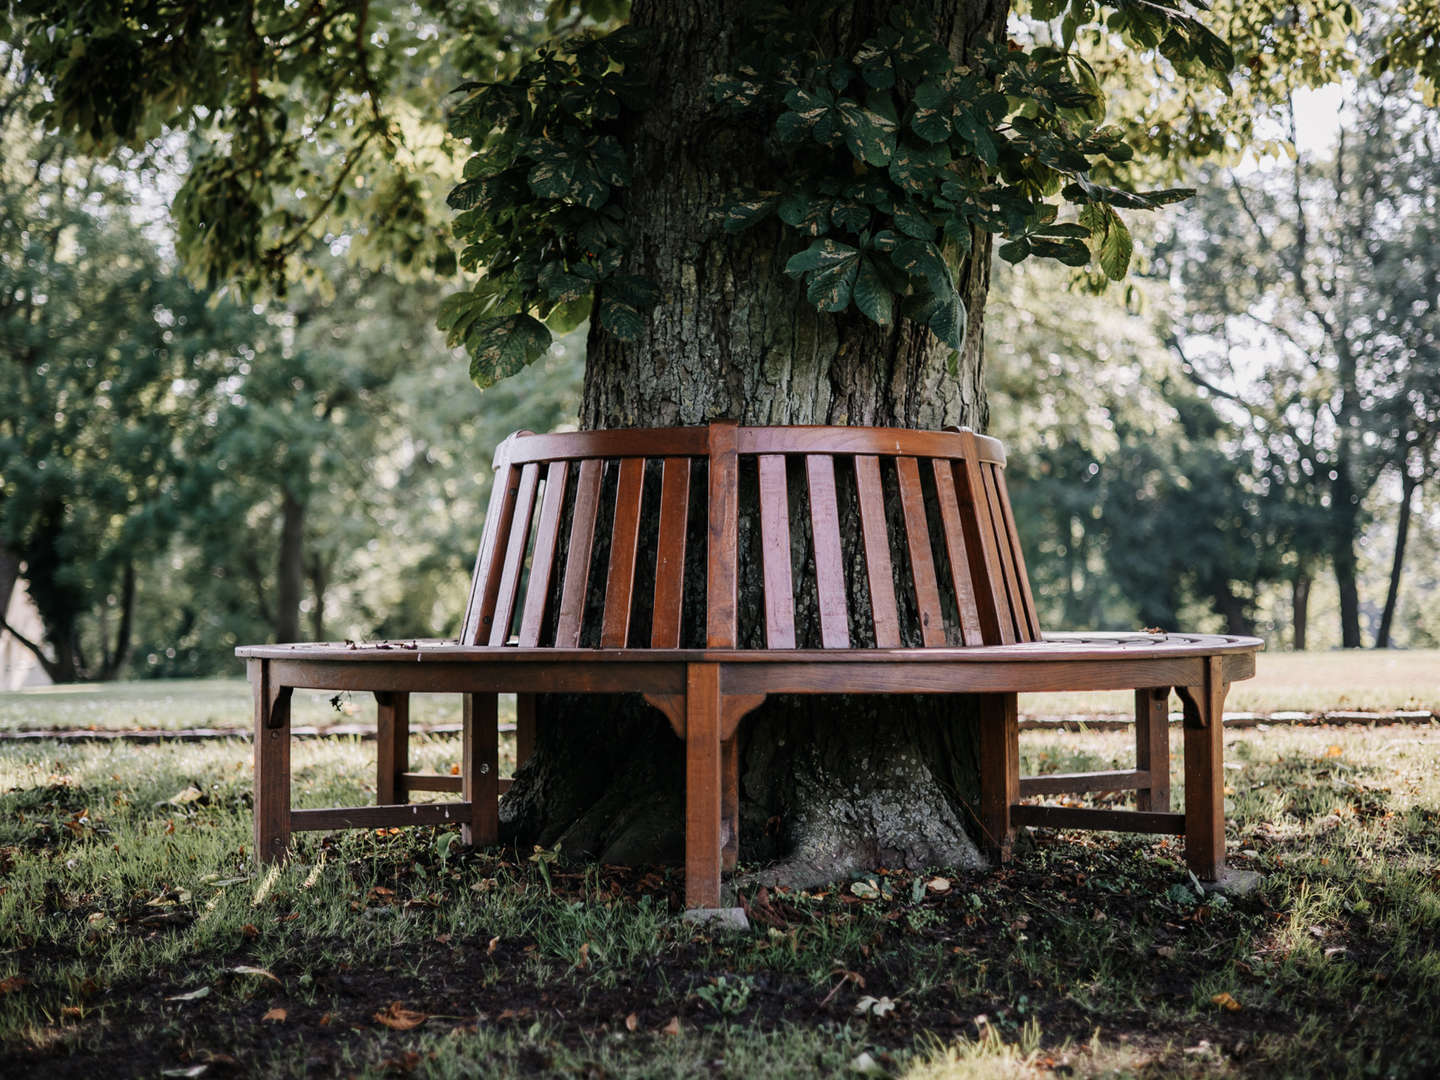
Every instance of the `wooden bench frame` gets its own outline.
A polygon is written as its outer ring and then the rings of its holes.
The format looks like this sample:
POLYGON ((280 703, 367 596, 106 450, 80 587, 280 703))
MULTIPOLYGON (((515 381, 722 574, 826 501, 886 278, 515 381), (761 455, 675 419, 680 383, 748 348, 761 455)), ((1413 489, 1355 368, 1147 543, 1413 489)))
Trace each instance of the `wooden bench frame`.
POLYGON ((1003 477, 1004 453, 998 442, 973 433, 854 428, 746 428, 722 421, 709 427, 513 436, 497 449, 496 478, 459 641, 242 647, 255 697, 255 848, 262 861, 285 857, 292 831, 459 822, 466 841, 483 846, 498 841, 498 799, 509 783, 498 776, 497 695, 518 693, 517 754, 523 763, 534 744, 535 693, 639 693, 665 715, 686 747, 686 904, 691 909, 719 907, 722 870, 734 867, 739 841, 738 726, 770 693, 973 694, 981 696, 979 826, 992 858, 1005 860, 1019 825, 1106 829, 1184 835, 1188 864, 1201 879, 1216 880, 1224 868, 1222 710, 1229 684, 1253 675, 1258 639, 1213 635, 1041 635, 1003 477), (374 692, 378 704, 377 806, 294 811, 290 805, 289 701, 295 688, 374 692), (1021 691, 1135 690, 1137 768, 1066 776, 1020 777, 1016 696, 1021 691), (463 694, 463 744, 460 776, 415 774, 408 769, 408 694, 439 691, 463 694), (738 536, 741 461, 755 459, 765 647, 745 648, 736 596, 744 555, 738 536), (836 491, 836 460, 845 460, 862 530, 870 617, 861 628, 848 609, 836 491), (807 636, 795 620, 793 521, 814 572, 818 647, 796 647, 807 636), (1173 688, 1184 706, 1185 812, 1170 811, 1168 698, 1173 688), (1021 797, 1099 790, 1137 790, 1135 811, 1025 805, 1021 797), (602 609, 591 569, 606 474, 614 491, 602 609), (703 574, 703 640, 682 648, 686 576, 703 574), (648 545, 654 554, 649 626, 635 622, 637 553, 648 545), (642 544, 646 461, 659 459, 659 503, 652 545, 642 544), (685 558, 691 502, 705 508, 706 558, 685 558), (803 470, 809 514, 796 514, 785 477, 803 470), (412 790, 459 792, 458 802, 417 804, 403 801, 412 790), (899 503, 899 529, 886 524, 886 498, 899 503), (907 565, 905 603, 896 602, 899 563, 907 565), (707 475, 692 488, 694 460, 704 459, 707 475))

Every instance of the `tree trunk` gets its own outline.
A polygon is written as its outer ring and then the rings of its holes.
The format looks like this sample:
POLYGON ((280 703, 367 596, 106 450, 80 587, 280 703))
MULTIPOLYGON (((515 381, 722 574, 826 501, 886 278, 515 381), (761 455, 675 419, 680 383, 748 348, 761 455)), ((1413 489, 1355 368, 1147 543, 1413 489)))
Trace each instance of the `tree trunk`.
MULTIPOLYGON (((1360 648, 1362 644, 1360 633, 1356 554, 1355 547, 1359 526, 1359 501, 1350 476, 1351 465, 1348 452, 1337 452, 1334 480, 1331 485, 1331 517, 1333 524, 1331 532, 1331 556, 1339 593, 1342 648, 1360 648)), ((1342 434, 1342 446, 1346 440, 1342 434)))
POLYGON ((1407 471, 1404 476, 1397 531, 1385 603, 1374 646, 1378 649, 1388 648, 1398 597, 1399 587, 1412 511, 1413 495, 1419 486, 1419 478, 1412 477, 1407 471))
MULTIPOLYGON (((710 100, 709 79, 730 70, 746 5, 740 0, 635 0, 631 21, 654 32, 649 80, 659 93, 629 136, 637 167, 626 210, 632 246, 627 269, 656 281, 662 295, 639 342, 622 343, 592 324, 581 418, 583 428, 688 425, 725 417, 749 424, 814 423, 938 428, 950 424, 984 425, 986 412, 981 380, 982 326, 990 255, 989 235, 979 234, 956 278, 970 313, 965 347, 952 367, 949 348, 908 320, 884 329, 852 313, 818 314, 782 267, 804 243, 773 221, 737 235, 721 232, 718 212, 741 190, 769 187, 763 133, 734 119, 710 100)), ((809 885, 878 865, 975 865, 980 857, 966 830, 976 793, 973 705, 963 699, 772 697, 741 728, 741 859, 784 861, 767 871, 767 880, 809 885)), ((510 836, 609 861, 677 860, 683 847, 683 753, 660 714, 639 702, 568 699, 541 700, 536 751, 507 797, 501 817, 510 836)), ((934 30, 957 57, 1003 33, 1007 0, 935 3, 934 30)), ((888 5, 861 2, 833 14, 815 30, 822 47, 848 54, 883 22, 888 5)), ((759 580, 741 582, 741 606, 759 605, 759 580)))
POLYGON ((324 558, 317 554, 310 562, 309 574, 314 605, 310 616, 312 641, 327 641, 325 625, 325 601, 329 578, 328 567, 324 558))
POLYGON ((283 491, 280 548, 277 566, 276 601, 274 613, 274 630, 277 643, 299 641, 300 607, 304 577, 303 541, 305 506, 287 487, 283 491))
POLYGON ((1302 651, 1306 650, 1308 615, 1308 605, 1311 582, 1309 574, 1302 571, 1297 573, 1292 585, 1292 646, 1295 651, 1302 651))
POLYGON ((109 652, 99 676, 101 681, 109 681, 116 678, 127 661, 131 652, 133 619, 136 589, 136 576, 133 561, 127 560, 122 575, 121 605, 120 620, 116 633, 114 648, 109 652))

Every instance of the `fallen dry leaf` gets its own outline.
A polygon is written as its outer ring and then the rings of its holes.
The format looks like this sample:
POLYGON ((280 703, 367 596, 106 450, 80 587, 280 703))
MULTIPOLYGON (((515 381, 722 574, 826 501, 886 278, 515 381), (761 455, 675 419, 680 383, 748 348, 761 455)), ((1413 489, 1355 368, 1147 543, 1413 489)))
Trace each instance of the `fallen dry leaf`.
POLYGON ((624 1023, 627 1030, 634 1033, 638 1027, 638 1016, 633 1012, 626 1016, 624 1023))
POLYGON ((82 1009, 78 1006, 68 1005, 61 1007, 61 1015, 63 1018, 78 1019, 82 1016, 82 1009))
POLYGON ((661 1033, 670 1036, 679 1036, 681 1029, 680 1022, 678 1016, 674 1016, 662 1030, 661 1028, 661 1033))
POLYGON ((428 1019, 428 1014, 408 1009, 399 1001, 393 1001, 388 1007, 374 1014, 374 1019, 379 1023, 393 1030, 405 1031, 417 1027, 428 1019))
POLYGON ((487 955, 493 955, 498 947, 501 939, 498 935, 489 940, 487 948, 487 955))
POLYGON ((249 975, 266 978, 279 984, 280 980, 274 974, 267 970, 262 968, 246 965, 238 965, 227 970, 235 974, 249 975))
POLYGON ((929 891, 936 893, 943 893, 948 892, 951 888, 951 882, 946 878, 937 876, 931 879, 926 886, 929 891))
POLYGON ((581 945, 576 965, 577 969, 584 970, 588 969, 589 965, 590 944, 587 942, 581 945))
POLYGON ((28 981, 24 976, 10 976, 0 981, 0 996, 14 992, 27 985, 28 981))
POLYGON ((262 1022, 266 1021, 283 1022, 287 1019, 287 1010, 280 1007, 273 1007, 266 1012, 262 1018, 262 1022))
POLYGON ((195 990, 181 994, 167 997, 163 1000, 170 1002, 180 1002, 198 1000, 208 996, 211 992, 210 986, 203 986, 195 990))
POLYGON ((1225 1009, 1232 1012, 1241 1010, 1241 1005, 1232 995, 1227 992, 1220 992, 1212 997, 1211 1001, 1225 1009))

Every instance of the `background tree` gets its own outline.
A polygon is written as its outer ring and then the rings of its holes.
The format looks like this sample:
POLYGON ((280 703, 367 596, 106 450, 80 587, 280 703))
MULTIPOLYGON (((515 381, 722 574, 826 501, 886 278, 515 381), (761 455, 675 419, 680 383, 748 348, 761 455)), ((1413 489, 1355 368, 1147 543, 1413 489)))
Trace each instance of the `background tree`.
POLYGON ((1406 76, 1392 74, 1359 84, 1331 154, 1304 155, 1245 174, 1216 173, 1202 189, 1195 219, 1158 252, 1158 263, 1187 301, 1172 341, 1194 380, 1236 413, 1248 431, 1250 447, 1277 494, 1284 491, 1294 526, 1285 539, 1297 557, 1297 583, 1317 556, 1330 562, 1339 589, 1342 644, 1351 648, 1362 644, 1356 548, 1367 520, 1366 497, 1386 474, 1397 477, 1403 494, 1381 642, 1388 641, 1408 530, 1410 498, 1434 471, 1437 288, 1434 213, 1438 189, 1433 168, 1436 129, 1433 111, 1424 107, 1406 76))

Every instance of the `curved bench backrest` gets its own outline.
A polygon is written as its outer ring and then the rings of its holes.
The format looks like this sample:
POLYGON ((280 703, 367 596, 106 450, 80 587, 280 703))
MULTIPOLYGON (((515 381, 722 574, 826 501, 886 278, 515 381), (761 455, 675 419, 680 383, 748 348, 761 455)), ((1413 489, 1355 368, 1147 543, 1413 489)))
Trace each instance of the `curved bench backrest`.
POLYGON ((721 421, 704 427, 511 436, 496 450, 495 479, 460 640, 467 644, 554 647, 883 647, 1000 644, 1040 639, 1040 630, 1003 476, 1004 452, 999 441, 967 431, 939 432, 853 427, 746 427, 721 421), (764 611, 739 610, 740 583, 759 583, 764 611))

